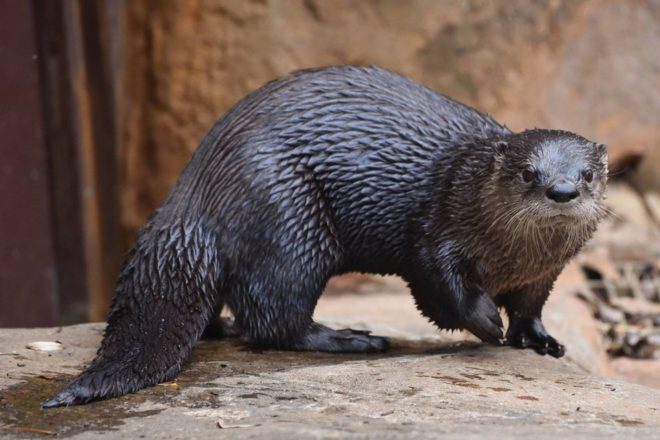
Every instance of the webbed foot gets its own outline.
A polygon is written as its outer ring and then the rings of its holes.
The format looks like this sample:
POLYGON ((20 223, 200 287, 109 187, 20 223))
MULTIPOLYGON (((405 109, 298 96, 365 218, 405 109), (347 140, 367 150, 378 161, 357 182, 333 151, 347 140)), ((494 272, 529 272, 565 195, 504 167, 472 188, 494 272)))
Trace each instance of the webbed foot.
POLYGON ((334 330, 320 324, 313 323, 310 328, 307 334, 291 345, 291 349, 305 351, 342 352, 355 353, 382 352, 388 349, 389 344, 386 338, 375 336, 371 336, 368 331, 359 331, 348 329, 334 330))
POLYGON ((536 316, 531 318, 512 318, 506 337, 507 344, 514 347, 521 348, 532 348, 538 353, 543 355, 548 354, 557 358, 562 357, 566 351, 565 346, 560 343, 548 333, 542 323, 541 319, 536 316))

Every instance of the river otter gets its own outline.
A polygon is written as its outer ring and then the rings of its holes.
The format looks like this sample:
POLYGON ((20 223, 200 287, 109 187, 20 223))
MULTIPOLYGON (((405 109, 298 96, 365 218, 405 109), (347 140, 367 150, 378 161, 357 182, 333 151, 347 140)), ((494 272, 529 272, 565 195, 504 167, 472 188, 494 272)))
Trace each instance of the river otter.
POLYGON ((239 326, 256 345, 278 349, 341 352, 369 352, 387 349, 386 339, 351 330, 335 331, 312 321, 312 312, 330 276, 351 271, 401 275, 407 282, 421 312, 442 329, 467 329, 484 341, 499 345, 504 339, 498 307, 503 307, 511 320, 505 340, 514 347, 530 347, 559 358, 565 348, 545 331, 540 312, 557 275, 593 232, 604 211, 602 203, 607 174, 606 147, 565 131, 535 129, 516 134, 490 117, 394 73, 374 67, 345 66, 301 71, 269 83, 243 99, 215 124, 191 158, 171 192, 141 232, 120 273, 104 339, 92 365, 43 407, 78 404, 128 393, 174 378, 212 317, 225 305, 231 309, 239 326))

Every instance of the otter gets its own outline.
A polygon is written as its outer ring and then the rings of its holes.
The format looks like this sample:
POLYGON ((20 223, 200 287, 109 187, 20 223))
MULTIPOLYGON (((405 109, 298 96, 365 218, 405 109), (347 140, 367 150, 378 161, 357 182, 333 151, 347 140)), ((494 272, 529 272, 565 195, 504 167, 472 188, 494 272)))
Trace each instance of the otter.
POLYGON ((406 281, 421 313, 442 329, 466 329, 485 342, 531 349, 560 358, 566 349, 545 330, 540 314, 556 277, 594 231, 604 213, 603 200, 607 176, 607 147, 566 131, 535 129, 515 133, 488 116, 397 74, 375 67, 342 66, 300 71, 271 82, 241 100, 218 121, 202 141, 166 199, 142 229, 121 270, 101 347, 89 367, 43 406, 49 408, 123 395, 173 378, 178 374, 197 340, 225 305, 232 311, 237 326, 252 343, 272 349, 338 352, 379 352, 388 348, 386 339, 360 331, 330 329, 312 320, 313 310, 330 276, 352 271, 399 275, 406 281), (498 308, 505 309, 510 323, 505 338, 498 308))

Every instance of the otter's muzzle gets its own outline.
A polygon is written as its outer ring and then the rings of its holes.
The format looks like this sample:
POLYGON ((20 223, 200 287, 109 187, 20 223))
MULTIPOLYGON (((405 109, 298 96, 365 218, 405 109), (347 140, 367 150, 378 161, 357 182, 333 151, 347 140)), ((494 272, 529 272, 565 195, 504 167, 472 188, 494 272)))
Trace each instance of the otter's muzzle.
POLYGON ((545 194, 547 198, 555 202, 560 203, 566 203, 578 197, 579 196, 579 192, 575 184, 567 180, 560 180, 547 189, 545 194))

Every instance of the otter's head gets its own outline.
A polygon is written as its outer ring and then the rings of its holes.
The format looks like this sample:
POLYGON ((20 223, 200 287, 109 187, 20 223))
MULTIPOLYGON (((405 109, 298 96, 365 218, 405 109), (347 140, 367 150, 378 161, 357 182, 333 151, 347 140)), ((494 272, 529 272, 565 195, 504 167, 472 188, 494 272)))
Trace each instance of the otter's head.
POLYGON ((555 130, 534 129, 511 135, 494 143, 495 161, 496 197, 503 207, 523 207, 523 211, 520 215, 540 226, 547 226, 596 224, 604 214, 603 201, 607 178, 607 149, 605 145, 592 142, 576 134, 555 130))

